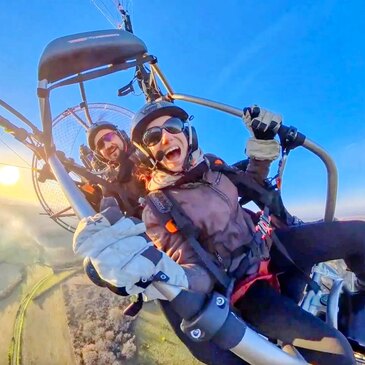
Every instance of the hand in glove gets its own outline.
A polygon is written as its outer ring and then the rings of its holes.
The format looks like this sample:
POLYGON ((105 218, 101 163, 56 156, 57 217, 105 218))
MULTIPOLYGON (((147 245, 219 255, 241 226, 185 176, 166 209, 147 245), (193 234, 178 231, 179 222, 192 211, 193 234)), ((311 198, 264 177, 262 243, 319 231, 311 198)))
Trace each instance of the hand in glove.
POLYGON ((280 115, 271 112, 256 106, 251 107, 247 107, 243 109, 244 113, 243 119, 246 125, 253 133, 256 139, 267 140, 273 139, 277 133, 282 123, 282 119, 280 115))
POLYGON ((248 129, 250 130, 253 135, 247 142, 246 149, 246 154, 251 158, 258 160, 267 160, 271 161, 276 159, 279 155, 280 151, 280 145, 274 138, 280 128, 282 121, 281 116, 268 111, 257 106, 253 106, 244 108, 243 120, 248 129))
POLYGON ((106 209, 92 217, 88 217, 81 220, 75 233, 73 242, 74 252, 90 259, 93 265, 102 279, 118 289, 119 294, 124 293, 128 295, 142 293, 145 300, 166 299, 163 295, 150 284, 154 281, 163 281, 170 285, 188 288, 188 281, 184 270, 163 252, 156 249, 145 234, 145 226, 143 222, 134 218, 123 217, 114 198, 109 198, 109 206, 105 208, 105 204, 100 204, 106 209))

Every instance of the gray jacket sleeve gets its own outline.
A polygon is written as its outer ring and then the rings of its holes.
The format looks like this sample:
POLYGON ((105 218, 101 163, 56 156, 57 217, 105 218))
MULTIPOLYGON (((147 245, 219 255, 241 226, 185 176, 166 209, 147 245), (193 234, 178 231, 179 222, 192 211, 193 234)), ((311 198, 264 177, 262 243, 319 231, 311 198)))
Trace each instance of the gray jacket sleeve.
POLYGON ((258 160, 254 158, 249 158, 249 163, 247 167, 246 174, 250 175, 255 181, 262 185, 264 181, 267 177, 269 173, 271 161, 267 160, 258 160))
POLYGON ((190 290, 200 292, 207 293, 211 291, 214 284, 214 280, 203 266, 188 242, 179 231, 173 234, 168 232, 161 224, 150 208, 146 206, 143 211, 142 218, 146 226, 146 232, 156 247, 162 250, 183 268, 187 276, 190 290))

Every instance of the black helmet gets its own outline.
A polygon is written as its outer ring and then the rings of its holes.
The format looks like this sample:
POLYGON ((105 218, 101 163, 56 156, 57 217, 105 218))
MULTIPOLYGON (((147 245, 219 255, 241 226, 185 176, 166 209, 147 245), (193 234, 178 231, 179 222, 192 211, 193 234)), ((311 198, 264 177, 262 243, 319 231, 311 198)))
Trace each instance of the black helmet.
POLYGON ((166 115, 179 118, 185 122, 188 118, 188 114, 181 108, 177 106, 170 102, 162 100, 163 101, 156 101, 148 103, 141 108, 135 115, 132 120, 131 138, 133 142, 140 144, 145 128, 149 122, 161 116, 166 115))
POLYGON ((88 145, 93 152, 96 148, 94 139, 95 139, 96 134, 101 130, 105 129, 109 129, 115 131, 119 131, 116 125, 106 121, 103 121, 92 124, 89 129, 88 127, 87 134, 87 139, 88 145))
MULTIPOLYGON (((156 102, 151 102, 146 104, 137 112, 132 120, 131 139, 137 148, 135 150, 135 155, 138 156, 139 162, 148 167, 149 168, 153 168, 160 162, 155 160, 148 149, 141 144, 142 137, 148 123, 157 118, 165 115, 179 118, 186 123, 183 132, 188 140, 188 151, 184 165, 184 169, 188 169, 191 159, 192 153, 198 149, 198 141, 196 132, 194 127, 191 126, 189 122, 189 116, 186 111, 170 102, 164 101, 160 101, 156 102)), ((160 166, 158 167, 168 173, 171 172, 160 166)))

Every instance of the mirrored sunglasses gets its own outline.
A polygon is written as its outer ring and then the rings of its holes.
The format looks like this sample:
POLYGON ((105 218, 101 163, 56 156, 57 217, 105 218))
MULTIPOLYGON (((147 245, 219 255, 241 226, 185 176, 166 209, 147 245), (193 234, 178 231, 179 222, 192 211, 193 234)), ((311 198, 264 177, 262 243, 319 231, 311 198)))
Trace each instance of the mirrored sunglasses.
POLYGON ((112 131, 107 133, 100 138, 96 144, 96 148, 98 152, 99 151, 102 150, 105 146, 106 141, 107 142, 111 142, 113 138, 116 134, 116 132, 112 131))
POLYGON ((172 117, 165 122, 161 127, 156 126, 150 128, 145 131, 142 138, 142 142, 146 147, 150 147, 156 145, 161 141, 162 137, 163 130, 165 130, 171 134, 176 134, 181 133, 184 129, 184 123, 180 118, 172 117))

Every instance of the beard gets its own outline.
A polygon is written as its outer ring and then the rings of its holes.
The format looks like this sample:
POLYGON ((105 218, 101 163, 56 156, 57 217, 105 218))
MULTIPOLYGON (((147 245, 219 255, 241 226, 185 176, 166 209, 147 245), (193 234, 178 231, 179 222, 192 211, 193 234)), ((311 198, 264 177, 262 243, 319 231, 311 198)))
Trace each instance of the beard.
POLYGON ((121 152, 118 157, 116 162, 118 163, 119 167, 117 180, 120 182, 124 182, 129 181, 132 177, 132 172, 134 164, 133 163, 129 158, 129 156, 125 153, 121 152))

